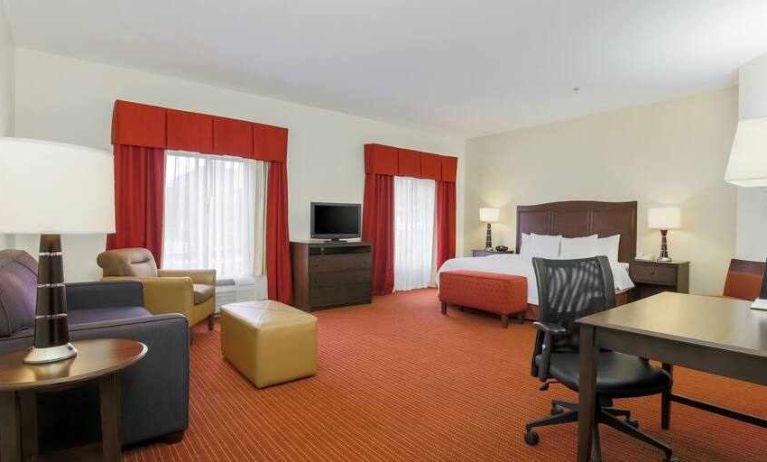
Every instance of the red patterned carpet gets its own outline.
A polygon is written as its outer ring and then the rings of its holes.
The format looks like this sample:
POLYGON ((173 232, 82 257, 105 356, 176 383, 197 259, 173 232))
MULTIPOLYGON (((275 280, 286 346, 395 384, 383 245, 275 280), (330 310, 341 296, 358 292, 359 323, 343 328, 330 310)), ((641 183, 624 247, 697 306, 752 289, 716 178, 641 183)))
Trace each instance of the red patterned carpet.
MULTIPOLYGON (((220 331, 209 333, 200 325, 192 348, 190 418, 191 424, 182 443, 169 446, 161 443, 129 451, 125 458, 129 461, 240 461, 247 460, 270 461, 336 460, 353 461, 574 461, 575 424, 540 429, 541 443, 532 449, 523 443, 523 422, 548 413, 550 398, 574 399, 574 395, 559 385, 546 392, 538 392, 538 382, 528 374, 534 330, 530 323, 502 329, 497 319, 453 310, 441 316, 435 290, 423 290, 377 298, 372 305, 327 310, 316 313, 319 319, 319 371, 315 377, 258 391, 220 356, 220 331)), ((659 397, 623 401, 641 422, 641 428, 668 441, 683 461, 767 461, 767 431, 676 404, 670 432, 659 430, 659 397)), ((685 370, 677 370, 677 391, 759 415, 767 415, 767 388, 685 370)), ((604 461, 662 461, 661 453, 606 427, 602 432, 604 461)))

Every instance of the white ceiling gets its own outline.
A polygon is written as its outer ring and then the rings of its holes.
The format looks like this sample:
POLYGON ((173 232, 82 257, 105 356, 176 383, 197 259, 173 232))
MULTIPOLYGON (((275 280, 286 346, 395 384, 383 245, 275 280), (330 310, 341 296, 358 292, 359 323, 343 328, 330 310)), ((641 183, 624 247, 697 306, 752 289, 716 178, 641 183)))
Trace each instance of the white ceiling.
POLYGON ((297 102, 399 123, 433 127, 472 135, 488 133, 728 86, 735 83, 738 66, 767 51, 767 0, 245 0, 67 0, 3 0, 16 45, 219 84, 297 102))

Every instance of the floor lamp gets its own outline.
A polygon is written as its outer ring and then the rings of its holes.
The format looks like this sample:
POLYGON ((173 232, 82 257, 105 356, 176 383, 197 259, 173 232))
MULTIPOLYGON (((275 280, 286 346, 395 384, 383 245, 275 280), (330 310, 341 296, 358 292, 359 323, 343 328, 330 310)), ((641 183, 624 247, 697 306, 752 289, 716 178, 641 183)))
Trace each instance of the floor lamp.
MULTIPOLYGON (((741 187, 754 188, 767 188, 767 118, 739 120, 725 175, 725 181, 741 187)), ((765 277, 760 296, 751 307, 757 309, 767 310, 767 277, 765 277)))
POLYGON ((104 234, 114 232, 114 198, 113 157, 109 152, 73 145, 36 140, 0 137, 0 198, 4 199, 0 212, 0 234, 40 234, 37 296, 34 329, 34 344, 24 361, 31 364, 56 362, 74 357, 78 353, 69 341, 61 234, 104 234))

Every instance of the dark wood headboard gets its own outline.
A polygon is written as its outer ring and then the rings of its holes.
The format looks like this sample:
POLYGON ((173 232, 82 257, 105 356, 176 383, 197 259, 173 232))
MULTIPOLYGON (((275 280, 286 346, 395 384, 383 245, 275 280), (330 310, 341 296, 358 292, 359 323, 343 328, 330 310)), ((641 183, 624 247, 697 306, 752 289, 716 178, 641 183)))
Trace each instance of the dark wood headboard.
POLYGON ((520 251, 521 233, 532 233, 550 235, 561 235, 568 238, 588 236, 594 234, 604 237, 620 234, 619 261, 628 262, 636 256, 637 236, 637 202, 562 201, 528 206, 517 206, 517 216, 516 251, 520 251))

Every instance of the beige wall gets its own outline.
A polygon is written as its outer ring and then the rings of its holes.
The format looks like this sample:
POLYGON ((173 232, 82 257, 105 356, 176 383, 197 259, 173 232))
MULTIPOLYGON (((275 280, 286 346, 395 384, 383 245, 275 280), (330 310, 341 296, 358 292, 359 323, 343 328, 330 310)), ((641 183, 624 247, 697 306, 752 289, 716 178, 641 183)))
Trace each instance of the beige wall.
POLYGON ((736 189, 722 180, 738 116, 737 89, 730 88, 705 94, 593 115, 563 122, 517 130, 470 140, 467 145, 465 216, 465 249, 480 247, 484 241, 484 229, 478 218, 478 208, 484 206, 501 207, 501 222, 495 226, 495 244, 515 245, 515 206, 565 200, 639 201, 638 251, 645 254, 658 254, 659 234, 646 227, 646 207, 661 204, 678 204, 682 207, 684 229, 670 232, 670 249, 673 258, 691 260, 691 290, 700 293, 717 293, 721 291, 727 266, 735 248, 736 189))
MULTIPOLYGON (((292 240, 307 238, 309 234, 309 205, 311 201, 362 202, 364 177, 363 144, 373 142, 401 146, 462 157, 465 146, 465 137, 388 124, 350 115, 296 104, 181 79, 95 63, 24 49, 16 49, 15 135, 73 143, 110 150, 110 132, 113 102, 119 98, 255 121, 289 128, 288 168, 289 182, 289 216, 292 240)), ((65 262, 68 280, 92 279, 100 275, 94 259, 104 247, 105 236, 64 236, 65 262)), ((463 161, 459 160, 458 188, 458 235, 462 236, 463 161)), ((18 246, 34 250, 36 240, 35 236, 17 237, 18 246)))
POLYGON ((2 5, 0 3, 0 136, 12 134, 13 110, 13 90, 14 68, 14 50, 10 34, 10 30, 3 11, 2 5))
MULTIPOLYGON (((14 50, 10 34, 9 27, 6 20, 1 2, 0 3, 0 136, 7 136, 12 134, 13 130, 13 91, 14 69, 14 50)), ((0 249, 8 247, 13 244, 12 240, 1 234, 0 235, 0 249)))

